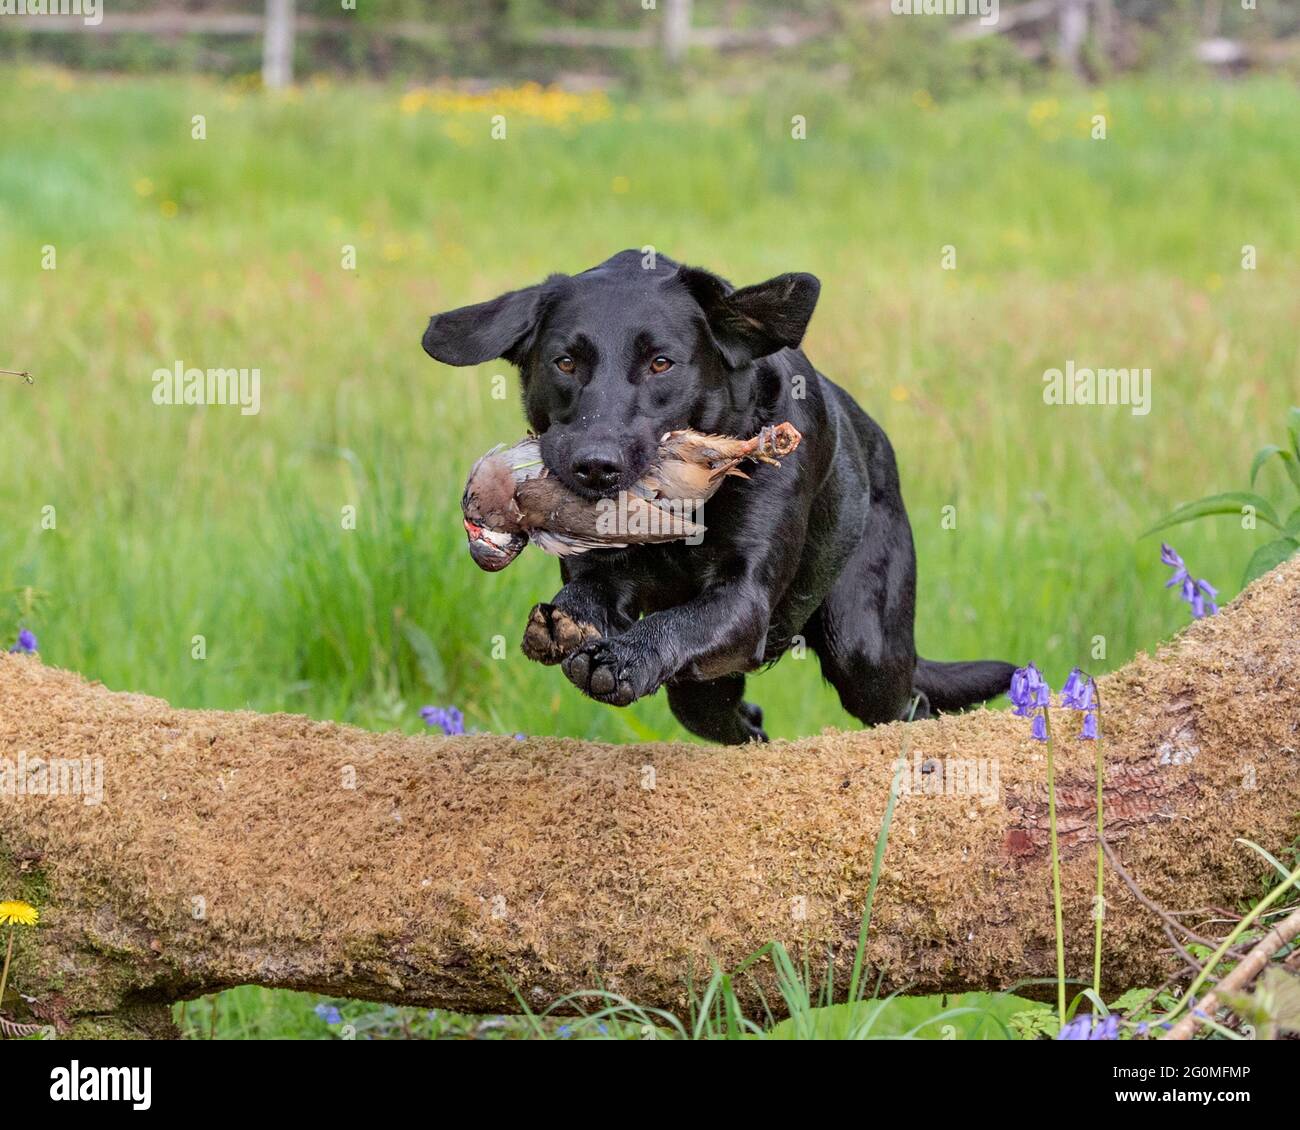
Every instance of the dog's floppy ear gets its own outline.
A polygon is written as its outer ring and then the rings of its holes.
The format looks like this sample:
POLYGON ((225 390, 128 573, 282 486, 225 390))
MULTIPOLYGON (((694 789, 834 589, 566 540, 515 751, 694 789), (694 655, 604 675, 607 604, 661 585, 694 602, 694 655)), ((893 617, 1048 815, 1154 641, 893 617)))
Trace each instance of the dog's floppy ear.
POLYGON ((452 310, 432 316, 422 339, 423 348, 433 358, 450 365, 467 366, 498 358, 517 363, 527 351, 527 344, 540 317, 544 284, 506 293, 489 301, 452 310))
POLYGON ((720 277, 698 268, 682 267, 677 276, 689 290, 703 310, 711 332, 727 364, 732 368, 738 368, 786 347, 794 348, 800 344, 819 297, 820 283, 815 276, 805 273, 786 273, 761 283, 735 290, 720 277))

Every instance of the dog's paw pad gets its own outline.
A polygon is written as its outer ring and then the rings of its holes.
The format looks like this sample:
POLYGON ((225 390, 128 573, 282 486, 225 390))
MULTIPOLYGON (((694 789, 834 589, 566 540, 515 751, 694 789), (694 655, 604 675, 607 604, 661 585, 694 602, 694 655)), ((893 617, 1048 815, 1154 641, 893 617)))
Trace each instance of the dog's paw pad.
POLYGON ((588 641, 599 637, 599 631, 595 626, 575 619, 563 611, 549 604, 539 603, 531 610, 521 646, 525 656, 549 666, 558 663, 588 641))
POLYGON ((620 663, 613 651, 602 642, 597 641, 585 645, 579 650, 563 660, 563 670, 571 682, 589 696, 610 705, 627 706, 638 697, 630 679, 620 670, 620 663))
POLYGON ((552 613, 552 634, 557 645, 566 654, 571 653, 587 642, 600 638, 600 632, 595 625, 575 619, 561 609, 555 609, 552 613))

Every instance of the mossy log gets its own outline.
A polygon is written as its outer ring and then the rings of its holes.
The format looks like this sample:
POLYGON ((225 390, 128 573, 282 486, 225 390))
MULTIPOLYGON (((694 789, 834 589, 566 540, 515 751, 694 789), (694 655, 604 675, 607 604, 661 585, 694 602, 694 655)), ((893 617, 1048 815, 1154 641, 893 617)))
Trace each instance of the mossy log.
MULTIPOLYGON (((84 1035, 168 1035, 170 1002, 245 983, 481 1013, 545 1007, 571 992, 603 987, 645 1005, 685 1011, 690 984, 777 939, 846 985, 890 784, 902 783, 875 902, 867 959, 886 992, 997 988, 1055 972, 1043 745, 1030 739, 1026 721, 999 710, 741 748, 674 743, 617 746, 542 738, 383 735, 295 716, 179 710, 158 699, 113 691, 25 655, 0 656, 0 792, 25 766, 27 795, 0 795, 0 898, 26 898, 42 911, 39 927, 19 931, 6 1016, 84 1035), (36 762, 60 758, 90 760, 81 795, 40 795, 36 762), (95 760, 102 766, 102 801, 90 804, 95 760)), ((1289 562, 1257 582, 1230 606, 1102 680, 1106 839, 1149 901, 1173 911, 1232 906, 1262 890, 1268 868, 1239 836, 1281 853, 1300 831, 1300 561, 1289 562)), ((1095 843, 1094 744, 1075 739, 1079 716, 1053 710, 1069 975, 1090 979, 1095 843)), ((1179 969, 1156 916, 1107 868, 1105 980, 1111 988, 1157 984, 1179 969)), ((756 981, 773 999, 771 972, 760 963, 756 981)))

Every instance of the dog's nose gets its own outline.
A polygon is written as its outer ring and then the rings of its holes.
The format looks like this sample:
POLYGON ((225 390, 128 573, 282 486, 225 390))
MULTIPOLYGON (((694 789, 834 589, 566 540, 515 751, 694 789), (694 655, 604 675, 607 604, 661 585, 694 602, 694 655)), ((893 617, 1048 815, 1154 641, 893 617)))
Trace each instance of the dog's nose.
POLYGON ((602 444, 581 449, 573 458, 571 469, 574 478, 585 487, 594 491, 607 491, 617 484, 624 472, 625 464, 621 450, 610 444, 602 444))

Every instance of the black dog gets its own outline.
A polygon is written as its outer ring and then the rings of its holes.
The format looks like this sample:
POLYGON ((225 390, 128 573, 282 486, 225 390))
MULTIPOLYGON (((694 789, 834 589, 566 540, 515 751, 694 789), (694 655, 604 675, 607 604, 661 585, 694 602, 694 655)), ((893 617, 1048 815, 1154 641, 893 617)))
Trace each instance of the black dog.
POLYGON ((636 481, 653 459, 662 434, 684 427, 746 437, 765 424, 790 420, 803 434, 803 443, 781 468, 758 467, 750 480, 732 479, 708 504, 703 544, 672 543, 592 552, 561 561, 564 586, 551 602, 534 608, 524 643, 525 653, 541 662, 558 663, 577 688, 599 701, 622 706, 665 686, 676 719, 695 734, 729 744, 764 738, 761 710, 741 699, 747 672, 774 661, 802 636, 847 710, 868 725, 906 717, 917 694, 916 716, 959 709, 1007 691, 1014 667, 999 661, 939 663, 917 658, 914 645, 915 555, 892 448, 883 431, 845 392, 816 371, 799 348, 821 287, 810 274, 787 274, 740 290, 706 271, 629 250, 578 276, 553 275, 541 284, 432 317, 422 345, 434 359, 460 367, 503 357, 521 371, 525 411, 548 467, 571 489, 589 498, 609 498, 636 481))

